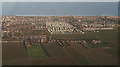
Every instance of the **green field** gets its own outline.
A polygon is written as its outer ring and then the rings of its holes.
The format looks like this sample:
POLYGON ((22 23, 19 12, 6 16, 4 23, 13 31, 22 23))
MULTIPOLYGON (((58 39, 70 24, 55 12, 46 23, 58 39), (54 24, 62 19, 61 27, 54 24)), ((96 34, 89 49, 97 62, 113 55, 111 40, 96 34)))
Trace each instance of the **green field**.
POLYGON ((31 58, 43 58, 48 57, 44 50, 43 49, 40 45, 32 45, 32 47, 27 47, 28 56, 31 58))
POLYGON ((113 30, 111 31, 106 31, 92 32, 86 32, 83 34, 52 34, 52 37, 54 38, 61 39, 59 38, 72 39, 100 39, 107 42, 112 43, 112 44, 117 45, 118 41, 118 31, 117 30, 113 30))

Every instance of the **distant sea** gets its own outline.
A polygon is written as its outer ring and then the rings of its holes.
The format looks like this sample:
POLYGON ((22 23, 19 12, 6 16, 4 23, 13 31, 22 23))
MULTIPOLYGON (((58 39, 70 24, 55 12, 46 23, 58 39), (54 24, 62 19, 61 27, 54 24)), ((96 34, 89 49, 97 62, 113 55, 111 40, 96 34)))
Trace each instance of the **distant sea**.
POLYGON ((66 15, 81 16, 117 16, 118 14, 118 2, 3 2, 2 5, 2 15, 10 15, 25 16, 62 16, 66 15))

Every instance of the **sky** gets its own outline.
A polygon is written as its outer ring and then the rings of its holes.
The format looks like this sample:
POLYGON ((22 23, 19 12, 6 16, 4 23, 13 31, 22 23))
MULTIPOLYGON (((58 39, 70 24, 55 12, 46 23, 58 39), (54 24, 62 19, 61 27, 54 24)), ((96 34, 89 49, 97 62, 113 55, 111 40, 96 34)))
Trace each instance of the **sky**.
POLYGON ((56 3, 52 2, 4 2, 2 8, 3 6, 2 11, 3 11, 2 14, 5 15, 80 15, 84 16, 86 15, 90 16, 95 15, 104 15, 109 16, 109 15, 111 16, 118 15, 118 3, 116 2, 54 2, 56 3))
POLYGON ((120 0, 0 0, 0 1, 5 2, 116 2, 120 1, 120 0))

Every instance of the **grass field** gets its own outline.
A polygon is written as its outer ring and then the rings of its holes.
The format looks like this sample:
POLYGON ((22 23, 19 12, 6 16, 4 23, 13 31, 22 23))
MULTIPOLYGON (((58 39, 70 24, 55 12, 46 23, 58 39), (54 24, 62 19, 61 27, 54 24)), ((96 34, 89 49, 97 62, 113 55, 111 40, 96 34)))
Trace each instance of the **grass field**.
POLYGON ((92 32, 86 32, 83 34, 54 34, 50 35, 54 38, 58 38, 57 39, 63 38, 64 40, 64 38, 67 39, 96 39, 94 38, 99 39, 100 39, 107 42, 113 43, 115 45, 119 44, 118 43, 118 31, 116 30, 112 30, 110 31, 106 31, 92 32))
POLYGON ((43 58, 48 57, 46 53, 45 52, 42 47, 39 46, 41 45, 32 45, 32 47, 27 47, 28 56, 31 58, 43 58))

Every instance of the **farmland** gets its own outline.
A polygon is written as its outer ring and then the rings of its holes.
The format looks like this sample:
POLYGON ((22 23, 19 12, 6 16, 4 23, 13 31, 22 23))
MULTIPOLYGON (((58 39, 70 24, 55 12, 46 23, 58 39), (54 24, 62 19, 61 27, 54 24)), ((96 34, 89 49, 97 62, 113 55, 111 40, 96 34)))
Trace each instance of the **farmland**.
POLYGON ((5 65, 9 65, 20 64, 20 63, 24 65, 29 64, 29 62, 26 62, 28 57, 27 53, 24 46, 23 47, 22 43, 2 43, 2 52, 3 50, 2 54, 3 64, 5 65))
POLYGON ((119 25, 117 22, 118 18, 117 16, 3 16, 1 20, 2 24, 2 44, 3 50, 2 48, 3 61, 3 65, 116 65, 118 64, 117 60, 118 58, 118 34, 119 30, 117 30, 117 29, 119 25))
POLYGON ((47 51, 51 58, 52 57, 67 57, 67 55, 63 50, 62 48, 57 45, 55 44, 57 43, 52 43, 48 44, 50 43, 47 43, 43 44, 43 45, 47 51))
POLYGON ((42 47, 39 46, 41 45, 35 45, 37 44, 33 45, 32 47, 27 47, 28 56, 31 58, 41 58, 48 57, 46 53, 45 52, 42 47))
POLYGON ((116 65, 117 63, 117 58, 118 60, 117 53, 117 31, 102 31, 98 32, 87 32, 84 34, 54 34, 50 35, 55 39, 55 41, 48 43, 35 43, 33 42, 31 47, 26 47, 22 42, 18 43, 13 43, 11 42, 7 43, 3 43, 3 61, 4 59, 3 64, 13 64, 20 65, 18 64, 31 65, 116 65), (94 44, 93 41, 95 41, 93 40, 103 42, 101 43, 94 44))
POLYGON ((114 43, 112 44, 117 45, 118 40, 117 36, 118 38, 118 33, 117 28, 116 30, 106 31, 92 32, 94 31, 90 32, 87 32, 83 34, 54 34, 50 35, 54 37, 52 38, 63 39, 98 39, 105 40, 103 41, 114 43))

